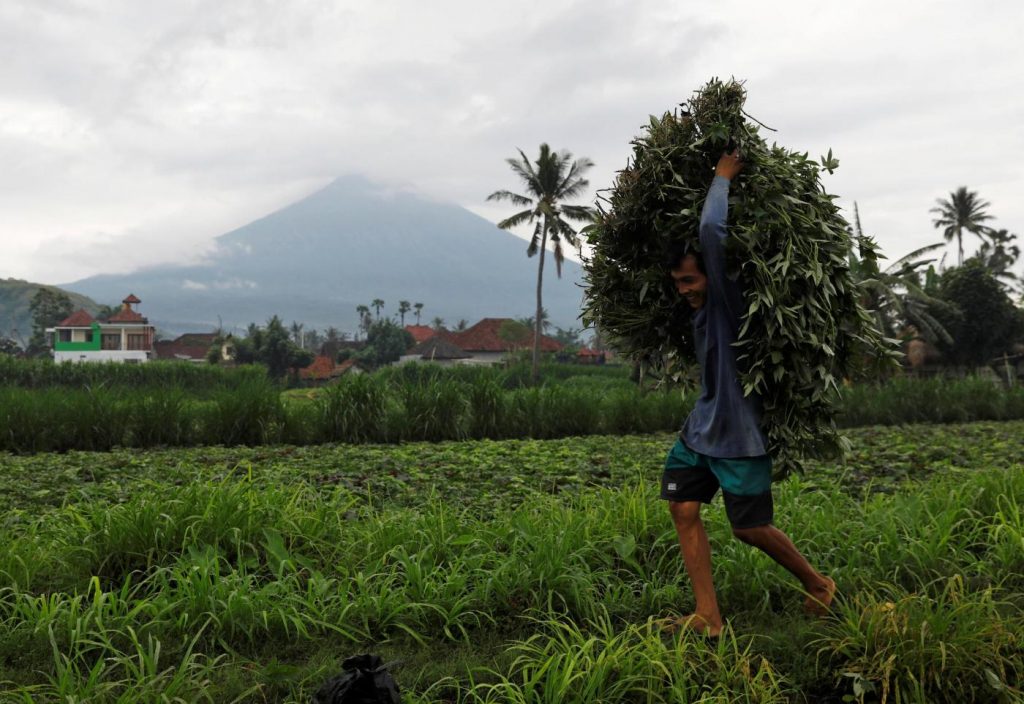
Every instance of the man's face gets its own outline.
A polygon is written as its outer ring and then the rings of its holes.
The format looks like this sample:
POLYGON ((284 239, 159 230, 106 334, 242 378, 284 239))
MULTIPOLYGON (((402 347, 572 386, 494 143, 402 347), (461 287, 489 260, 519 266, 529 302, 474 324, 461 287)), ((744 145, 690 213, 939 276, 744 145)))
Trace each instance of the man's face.
POLYGON ((700 271, 695 255, 689 254, 680 259, 676 268, 671 270, 671 276, 678 293, 685 298, 692 309, 699 309, 705 304, 706 296, 707 277, 700 271))

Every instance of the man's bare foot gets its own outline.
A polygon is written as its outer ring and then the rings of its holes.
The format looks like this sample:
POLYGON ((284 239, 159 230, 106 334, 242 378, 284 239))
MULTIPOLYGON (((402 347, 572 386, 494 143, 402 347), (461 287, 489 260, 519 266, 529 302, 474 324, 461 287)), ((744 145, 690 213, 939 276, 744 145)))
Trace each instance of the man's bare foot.
POLYGON ((716 638, 720 636, 723 626, 720 619, 711 619, 698 614, 691 614, 680 617, 662 619, 657 623, 663 632, 673 634, 683 631, 690 631, 706 637, 716 638))
POLYGON ((805 600, 804 605, 804 611, 809 615, 817 617, 823 617, 827 616, 837 588, 835 583, 831 578, 825 577, 823 581, 808 590, 808 595, 805 600))

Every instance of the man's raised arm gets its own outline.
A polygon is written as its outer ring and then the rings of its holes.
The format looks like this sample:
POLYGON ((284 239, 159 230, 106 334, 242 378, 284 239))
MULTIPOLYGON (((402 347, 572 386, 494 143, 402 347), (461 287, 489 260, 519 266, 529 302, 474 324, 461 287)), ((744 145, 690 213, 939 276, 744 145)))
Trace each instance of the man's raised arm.
POLYGON ((724 249, 722 243, 727 234, 728 196, 731 181, 742 169, 743 165, 737 149, 730 153, 724 153, 716 166, 715 175, 704 204, 700 226, 700 239, 703 258, 708 277, 713 284, 723 282, 725 275, 724 249))

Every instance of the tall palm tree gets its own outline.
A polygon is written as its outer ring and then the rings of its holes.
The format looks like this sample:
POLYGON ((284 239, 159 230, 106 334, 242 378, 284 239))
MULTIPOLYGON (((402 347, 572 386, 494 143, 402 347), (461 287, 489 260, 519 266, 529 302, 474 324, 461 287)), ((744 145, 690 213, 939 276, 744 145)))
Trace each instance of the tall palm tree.
POLYGON ((432 326, 434 330, 439 332, 444 329, 445 323, 444 319, 440 317, 435 317, 432 321, 432 326))
POLYGON ((1005 229, 986 228, 987 241, 983 242, 976 255, 983 265, 990 270, 994 277, 998 280, 1008 289, 1012 292, 1021 282, 1021 277, 1016 274, 1012 268, 1021 256, 1021 247, 1015 243, 1017 236, 1005 229))
POLYGON ((520 158, 506 159, 513 172, 523 180, 528 196, 505 190, 496 191, 487 197, 487 201, 507 201, 524 209, 498 223, 499 228, 508 229, 527 223, 535 225, 527 250, 528 258, 540 253, 538 267, 532 374, 534 382, 539 381, 539 361, 542 315, 542 286, 545 254, 548 238, 552 242, 557 275, 560 279, 563 259, 562 239, 577 247, 577 232, 568 222, 591 222, 596 212, 590 206, 570 205, 563 202, 583 195, 589 185, 582 175, 594 165, 588 158, 574 159, 568 151, 554 152, 546 143, 540 145, 539 156, 532 164, 522 150, 517 150, 520 158))
POLYGON ((369 318, 369 307, 361 304, 356 307, 357 313, 359 317, 359 325, 357 329, 357 337, 358 335, 358 330, 361 329, 365 330, 369 328, 367 322, 369 318))
POLYGON ((421 325, 420 324, 420 319, 422 310, 425 304, 418 302, 413 305, 415 311, 416 321, 417 326, 421 325))
POLYGON ((410 311, 411 307, 410 302, 405 300, 401 300, 399 304, 399 313, 402 327, 404 327, 404 315, 410 311))
POLYGON ((984 222, 993 218, 984 211, 991 204, 979 198, 977 193, 962 186, 955 191, 951 192, 948 200, 937 199, 937 206, 929 211, 939 214, 933 221, 935 228, 943 228, 943 234, 946 242, 957 241, 958 249, 958 266, 963 264, 963 246, 962 239, 964 231, 977 235, 983 240, 986 230, 984 222))
POLYGON ((380 320, 380 309, 384 307, 385 301, 381 299, 377 298, 372 301, 371 305, 375 310, 375 315, 376 319, 380 320))
POLYGON ((293 322, 290 327, 290 331, 294 341, 297 346, 304 349, 304 339, 303 332, 304 324, 294 321, 293 322))

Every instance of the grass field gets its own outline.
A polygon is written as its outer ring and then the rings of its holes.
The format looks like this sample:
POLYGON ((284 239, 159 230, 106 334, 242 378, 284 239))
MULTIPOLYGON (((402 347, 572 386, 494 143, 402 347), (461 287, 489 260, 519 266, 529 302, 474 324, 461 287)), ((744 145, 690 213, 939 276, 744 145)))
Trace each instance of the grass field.
POLYGON ((662 636, 650 621, 693 606, 669 520, 655 485, 670 435, 374 445, 274 446, 0 456, 0 702, 305 701, 346 655, 372 650, 403 663, 395 670, 409 702, 931 702, 1016 702, 1024 669, 1024 422, 868 428, 849 432, 855 448, 846 465, 824 464, 776 488, 777 521, 816 564, 835 578, 843 594, 832 618, 821 622, 801 616, 797 584, 764 556, 731 538, 719 502, 707 510, 719 596, 729 627, 720 642, 662 636))

